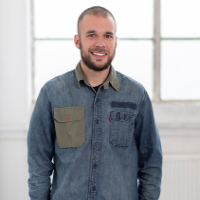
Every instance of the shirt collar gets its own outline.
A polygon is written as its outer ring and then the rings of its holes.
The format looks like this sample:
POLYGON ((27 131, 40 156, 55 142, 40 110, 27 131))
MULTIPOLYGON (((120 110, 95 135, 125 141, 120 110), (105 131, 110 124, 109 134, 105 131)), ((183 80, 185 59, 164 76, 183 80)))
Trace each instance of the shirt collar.
MULTIPOLYGON (((104 89, 108 89, 109 87, 109 83, 111 84, 113 88, 117 91, 119 91, 119 87, 118 78, 115 70, 113 66, 111 64, 110 72, 107 78, 103 84, 104 88, 104 89)), ((75 70, 76 78, 78 82, 79 87, 80 89, 80 82, 82 79, 85 83, 85 84, 89 85, 89 84, 86 79, 82 71, 80 63, 80 61, 77 65, 75 70)))

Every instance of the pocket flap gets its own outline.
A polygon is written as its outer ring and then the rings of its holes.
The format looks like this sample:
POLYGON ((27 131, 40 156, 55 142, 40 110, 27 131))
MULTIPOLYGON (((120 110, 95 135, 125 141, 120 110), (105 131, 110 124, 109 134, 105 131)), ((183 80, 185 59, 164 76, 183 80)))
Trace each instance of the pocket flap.
POLYGON ((76 121, 81 120, 84 116, 84 107, 63 107, 61 108, 54 108, 54 119, 59 122, 65 122, 76 121))

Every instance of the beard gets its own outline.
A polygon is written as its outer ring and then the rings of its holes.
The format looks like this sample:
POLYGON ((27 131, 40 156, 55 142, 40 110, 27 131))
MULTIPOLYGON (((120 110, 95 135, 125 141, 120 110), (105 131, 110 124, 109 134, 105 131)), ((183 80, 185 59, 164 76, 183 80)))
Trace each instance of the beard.
POLYGON ((109 56, 107 61, 106 63, 99 65, 94 63, 91 58, 90 56, 90 52, 93 51, 97 51, 103 53, 107 53, 109 55, 108 52, 103 49, 98 47, 99 48, 90 49, 88 50, 88 54, 84 52, 83 47, 82 49, 82 44, 80 44, 81 58, 85 65, 90 69, 94 71, 102 71, 106 69, 108 69, 111 64, 113 59, 114 59, 115 56, 116 46, 115 46, 113 54, 109 56))

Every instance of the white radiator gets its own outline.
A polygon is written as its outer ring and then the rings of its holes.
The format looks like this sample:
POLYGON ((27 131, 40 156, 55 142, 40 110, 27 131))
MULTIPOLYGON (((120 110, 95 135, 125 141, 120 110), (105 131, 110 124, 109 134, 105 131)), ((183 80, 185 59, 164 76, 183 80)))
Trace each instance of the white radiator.
POLYGON ((159 200, 200 200, 200 155, 164 155, 163 170, 162 186, 161 191, 161 195, 159 200))

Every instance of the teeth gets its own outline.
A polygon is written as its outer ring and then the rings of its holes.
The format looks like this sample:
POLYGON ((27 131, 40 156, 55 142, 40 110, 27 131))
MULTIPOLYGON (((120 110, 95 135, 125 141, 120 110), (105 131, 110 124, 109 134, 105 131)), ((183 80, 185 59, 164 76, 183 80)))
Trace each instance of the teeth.
POLYGON ((102 56, 106 54, 95 53, 93 52, 94 55, 102 56))

